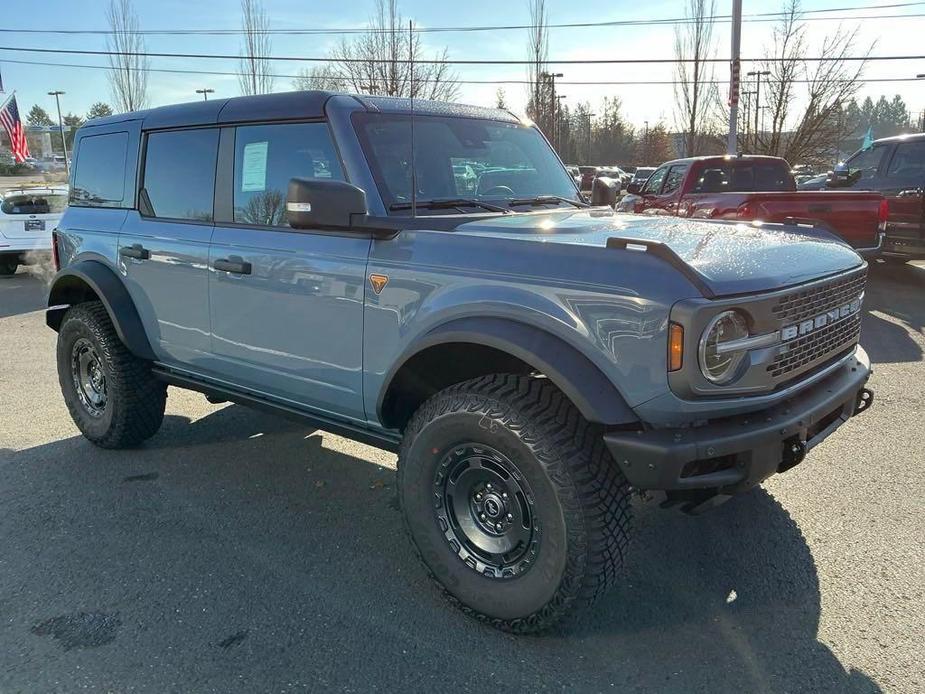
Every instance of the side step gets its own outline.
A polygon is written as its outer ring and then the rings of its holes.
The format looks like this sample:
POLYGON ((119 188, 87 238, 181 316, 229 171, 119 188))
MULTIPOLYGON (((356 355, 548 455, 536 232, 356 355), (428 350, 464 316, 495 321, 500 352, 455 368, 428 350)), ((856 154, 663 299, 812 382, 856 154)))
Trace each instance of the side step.
POLYGON ((398 432, 380 432, 303 410, 290 404, 235 389, 231 387, 208 383, 187 375, 181 374, 164 367, 154 366, 151 371, 155 377, 169 385, 203 393, 211 403, 231 402, 295 420, 326 432, 341 436, 392 452, 397 452, 401 438, 398 432))

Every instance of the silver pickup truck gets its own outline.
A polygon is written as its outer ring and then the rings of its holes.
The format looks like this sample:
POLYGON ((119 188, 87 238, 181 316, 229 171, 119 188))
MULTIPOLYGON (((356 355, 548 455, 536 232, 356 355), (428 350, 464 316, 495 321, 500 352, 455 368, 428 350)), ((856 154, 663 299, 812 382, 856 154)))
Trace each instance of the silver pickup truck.
POLYGON ((615 215, 613 185, 597 178, 589 205, 539 130, 502 110, 312 91, 199 102, 95 119, 77 131, 68 209, 53 237, 58 270, 50 290, 47 324, 58 332, 57 363, 63 395, 74 421, 89 440, 107 449, 134 446, 155 435, 163 418, 168 385, 201 391, 211 399, 268 409, 398 453, 398 490, 407 530, 424 564, 451 600, 470 614, 511 632, 539 631, 601 595, 618 577, 631 533, 631 496, 640 490, 689 512, 700 512, 802 462, 806 452, 871 403, 869 358, 858 344, 867 265, 850 247, 823 232, 778 226, 615 215))

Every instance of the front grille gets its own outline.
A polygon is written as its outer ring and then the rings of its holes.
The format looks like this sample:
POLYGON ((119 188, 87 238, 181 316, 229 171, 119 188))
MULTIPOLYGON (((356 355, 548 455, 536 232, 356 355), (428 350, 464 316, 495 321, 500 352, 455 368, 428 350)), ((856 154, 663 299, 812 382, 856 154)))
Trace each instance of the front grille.
POLYGON ((772 310, 774 316, 780 319, 783 325, 798 323, 803 320, 814 317, 832 308, 851 302, 863 292, 866 285, 867 271, 863 270, 799 291, 788 294, 781 298, 772 310))
POLYGON ((858 341, 861 322, 861 313, 856 313, 803 337, 794 339, 782 345, 779 355, 775 359, 766 369, 773 379, 778 379, 796 371, 800 371, 828 356, 836 356, 844 352, 858 341))

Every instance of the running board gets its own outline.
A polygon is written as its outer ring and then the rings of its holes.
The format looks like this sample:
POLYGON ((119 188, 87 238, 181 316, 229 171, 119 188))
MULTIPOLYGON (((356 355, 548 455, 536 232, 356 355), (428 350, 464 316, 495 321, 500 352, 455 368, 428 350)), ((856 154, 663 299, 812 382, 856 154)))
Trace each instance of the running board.
POLYGON ((245 392, 229 387, 205 382, 194 377, 178 373, 169 369, 155 366, 151 373, 158 379, 170 385, 203 393, 211 400, 220 401, 228 401, 307 424, 320 430, 357 441, 392 452, 397 452, 400 442, 400 437, 398 433, 379 432, 350 423, 308 412, 297 407, 261 396, 245 392))

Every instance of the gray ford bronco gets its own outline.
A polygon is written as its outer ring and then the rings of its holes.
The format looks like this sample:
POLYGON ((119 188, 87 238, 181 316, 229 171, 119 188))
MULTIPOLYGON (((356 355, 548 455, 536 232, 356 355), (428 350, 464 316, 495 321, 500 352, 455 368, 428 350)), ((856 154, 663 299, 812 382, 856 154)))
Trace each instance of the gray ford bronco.
POLYGON ((704 510, 800 463, 808 451, 872 402, 869 359, 858 343, 867 268, 863 259, 841 241, 809 228, 615 215, 613 186, 599 179, 589 205, 539 130, 502 110, 313 91, 200 102, 94 119, 77 132, 68 208, 54 236, 55 275, 46 321, 58 333, 57 365, 62 393, 75 423, 89 440, 104 448, 134 447, 155 434, 162 422, 168 385, 201 391, 214 401, 230 401, 301 418, 312 426, 398 452, 397 485, 407 531, 424 565, 452 601, 467 612, 511 632, 539 631, 601 595, 618 577, 631 533, 631 495, 640 491, 692 513, 704 510))

